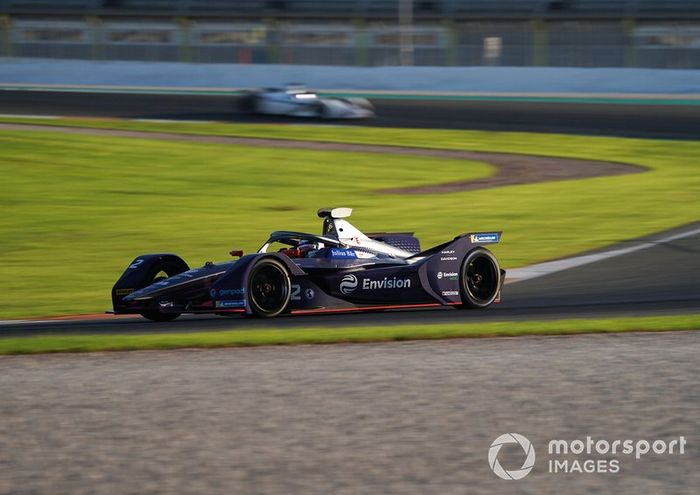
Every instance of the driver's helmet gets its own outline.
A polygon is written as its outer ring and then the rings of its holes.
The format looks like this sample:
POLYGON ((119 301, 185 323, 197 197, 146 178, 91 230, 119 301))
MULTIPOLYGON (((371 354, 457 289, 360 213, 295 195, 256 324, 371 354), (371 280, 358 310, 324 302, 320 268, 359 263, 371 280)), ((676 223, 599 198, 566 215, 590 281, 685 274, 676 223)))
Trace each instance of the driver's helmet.
POLYGON ((318 242, 306 241, 302 241, 298 244, 297 249, 306 257, 310 257, 316 252, 324 247, 323 243, 318 242))

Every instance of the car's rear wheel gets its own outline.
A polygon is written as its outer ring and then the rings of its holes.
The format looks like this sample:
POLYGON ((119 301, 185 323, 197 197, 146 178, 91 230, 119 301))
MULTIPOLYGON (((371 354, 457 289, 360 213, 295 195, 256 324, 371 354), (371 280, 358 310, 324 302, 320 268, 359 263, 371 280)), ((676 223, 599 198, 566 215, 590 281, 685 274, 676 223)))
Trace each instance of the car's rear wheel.
MULTIPOLYGON (((144 287, 178 274, 184 271, 182 265, 176 262, 169 260, 161 260, 153 267, 146 280, 144 287)), ((163 313, 156 308, 140 312, 143 317, 152 321, 161 322, 171 321, 179 317, 181 313, 163 313)))
POLYGON ((291 296, 291 283, 287 269, 281 262, 271 258, 262 258, 252 268, 248 283, 248 302, 253 315, 259 317, 272 317, 278 315, 286 310, 291 296))
POLYGON ((500 268, 494 255, 486 249, 482 248, 477 248, 468 253, 462 264, 460 275, 460 290, 464 308, 483 308, 489 306, 495 300, 498 295, 500 284, 500 268))
POLYGON ((330 111, 326 104, 321 101, 319 101, 316 107, 317 115, 318 113, 318 118, 325 119, 331 118, 330 111))

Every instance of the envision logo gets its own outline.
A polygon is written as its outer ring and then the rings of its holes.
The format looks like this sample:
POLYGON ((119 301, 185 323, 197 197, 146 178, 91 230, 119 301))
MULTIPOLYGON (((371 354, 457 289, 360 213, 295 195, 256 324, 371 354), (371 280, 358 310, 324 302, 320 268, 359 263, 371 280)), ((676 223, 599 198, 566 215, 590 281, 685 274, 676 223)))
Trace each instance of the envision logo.
POLYGON ((358 285, 358 281, 356 276, 352 274, 348 274, 343 277, 340 284, 339 288, 341 293, 345 294, 349 294, 355 291, 358 285))
MULTIPOLYGON (((402 279, 395 277, 384 277, 383 279, 377 280, 372 280, 368 278, 364 278, 362 281, 362 290, 368 290, 394 289, 411 288, 411 279, 402 279)), ((353 293, 358 287, 359 283, 357 277, 351 273, 343 277, 339 286, 340 292, 347 295, 353 293)))
POLYGON ((454 280, 458 275, 458 273, 456 272, 438 272, 437 277, 438 279, 442 279, 444 277, 449 277, 449 278, 454 280))
POLYGON ((492 471, 500 478, 506 480, 518 480, 527 476, 532 469, 534 465, 536 455, 533 447, 530 441, 525 437, 517 433, 506 433, 496 438, 492 443, 489 449, 488 456, 489 465, 492 471), (498 459, 498 455, 503 444, 513 444, 515 443, 519 444, 527 456, 520 469, 514 470, 504 470, 498 459))
POLYGON ((380 280, 376 280, 364 279, 362 287, 365 290, 389 289, 410 288, 411 286, 411 279, 399 279, 396 277, 391 278, 385 277, 380 280))

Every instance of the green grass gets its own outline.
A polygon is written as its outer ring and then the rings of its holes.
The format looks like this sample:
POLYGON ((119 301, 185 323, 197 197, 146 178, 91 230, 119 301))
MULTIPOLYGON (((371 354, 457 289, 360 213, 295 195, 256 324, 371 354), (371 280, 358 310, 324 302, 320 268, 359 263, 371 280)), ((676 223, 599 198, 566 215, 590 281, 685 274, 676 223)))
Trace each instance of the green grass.
POLYGON ((700 219, 700 142, 481 132, 361 128, 297 125, 176 124, 111 121, 10 119, 23 122, 190 133, 319 140, 520 153, 617 161, 648 167, 647 173, 571 181, 553 182, 456 193, 403 196, 377 194, 379 188, 444 182, 486 176, 492 169, 481 163, 417 157, 293 150, 19 131, 0 131, 0 170, 3 176, 0 227, 0 280, 3 286, 0 318, 95 312, 109 308, 109 288, 132 258, 145 252, 175 251, 193 265, 224 258, 231 248, 256 249, 271 229, 318 230, 320 225, 314 211, 320 206, 343 205, 355 207, 354 222, 364 230, 415 230, 427 247, 464 231, 504 229, 503 242, 494 249, 506 268, 566 256, 700 219))
POLYGON ((635 331, 653 331, 696 330, 700 328, 700 313, 695 315, 587 320, 560 320, 541 322, 507 322, 423 325, 405 325, 374 327, 348 327, 327 329, 309 328, 282 330, 237 330, 214 332, 132 335, 83 335, 65 336, 51 335, 0 339, 0 354, 17 354, 63 352, 80 352, 229 347, 276 345, 322 344, 444 339, 451 338, 534 335, 562 335, 584 333, 611 333, 635 331))

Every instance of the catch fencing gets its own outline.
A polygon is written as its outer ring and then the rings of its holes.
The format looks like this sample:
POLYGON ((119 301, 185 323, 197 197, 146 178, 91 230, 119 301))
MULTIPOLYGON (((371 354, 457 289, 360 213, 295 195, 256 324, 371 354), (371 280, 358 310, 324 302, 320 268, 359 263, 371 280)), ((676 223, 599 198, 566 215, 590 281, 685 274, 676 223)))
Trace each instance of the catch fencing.
MULTIPOLYGON (((32 13, 16 13, 10 6, 25 3, 0 0, 0 56, 95 60, 168 61, 207 63, 249 63, 371 67, 400 65, 451 66, 628 67, 690 69, 700 68, 700 8, 682 14, 683 1, 669 0, 666 4, 670 9, 653 16, 654 9, 640 10, 647 0, 608 2, 575 2, 579 10, 572 14, 540 9, 545 4, 511 0, 525 9, 508 11, 504 2, 436 2, 431 16, 422 11, 433 3, 415 1, 410 23, 400 22, 396 5, 398 0, 376 4, 378 10, 371 15, 371 2, 355 2, 353 11, 336 10, 353 2, 326 2, 325 18, 295 15, 289 10, 252 9, 260 2, 243 2, 237 15, 194 15, 192 2, 157 2, 163 10, 123 10, 127 2, 120 2, 120 10, 108 10, 109 2, 99 2, 99 8, 87 8, 82 15, 41 15, 42 10, 32 13), (477 9, 487 5, 503 7, 496 13, 477 9), (166 10, 165 5, 180 6, 180 10, 166 10), (472 10, 461 12, 459 7, 468 4, 472 10), (632 13, 624 7, 635 4, 637 9, 632 13), (606 13, 605 6, 617 9, 606 13)), ((548 8, 567 2, 546 2, 548 8)), ((209 2, 210 9, 226 2, 209 2)), ((74 0, 75 8, 83 1, 91 0, 74 0)))

